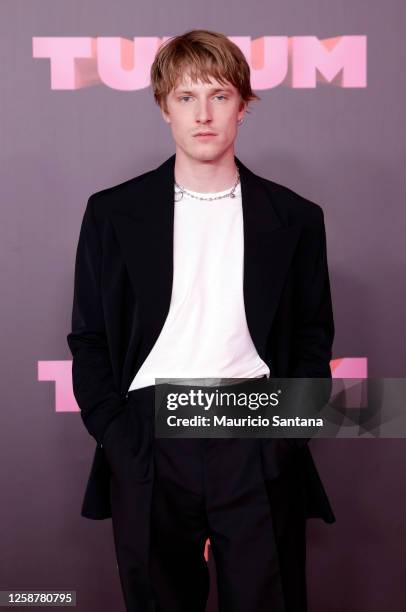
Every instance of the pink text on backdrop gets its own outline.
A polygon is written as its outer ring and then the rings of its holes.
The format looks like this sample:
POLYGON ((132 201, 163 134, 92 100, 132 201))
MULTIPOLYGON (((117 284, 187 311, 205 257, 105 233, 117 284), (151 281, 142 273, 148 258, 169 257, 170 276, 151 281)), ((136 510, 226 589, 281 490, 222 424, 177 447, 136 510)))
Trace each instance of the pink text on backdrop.
MULTIPOLYGON (((61 360, 57 361, 38 361, 38 381, 45 381, 54 383, 55 389, 55 412, 79 412, 79 408, 74 397, 72 387, 72 361, 61 360)), ((333 378, 350 379, 363 379, 367 378, 367 357, 348 357, 331 360, 330 365, 333 378)), ((355 381, 350 381, 351 385, 355 381)))
MULTIPOLYGON (((233 36, 227 37, 240 47, 251 67, 251 84, 254 90, 264 90, 283 85, 293 88, 315 88, 318 83, 328 83, 345 88, 365 88, 367 81, 367 37, 363 35, 344 35, 320 40, 315 36, 265 36, 255 39, 248 36, 233 36)), ((120 91, 133 91, 147 88, 150 84, 149 73, 157 48, 171 37, 135 37, 131 39, 120 37, 32 37, 33 58, 50 60, 50 85, 52 90, 73 90, 100 84, 120 91)))

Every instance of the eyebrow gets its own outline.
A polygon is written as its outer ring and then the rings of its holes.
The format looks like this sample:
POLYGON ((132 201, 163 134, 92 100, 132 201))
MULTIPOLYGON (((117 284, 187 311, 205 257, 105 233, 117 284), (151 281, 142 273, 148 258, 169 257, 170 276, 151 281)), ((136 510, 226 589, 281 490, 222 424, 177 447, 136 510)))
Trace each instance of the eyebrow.
MULTIPOLYGON (((209 89, 209 92, 214 93, 222 91, 229 93, 232 93, 232 90, 228 87, 225 87, 221 88, 215 88, 209 89)), ((189 90, 183 90, 177 89, 176 88, 175 93, 181 93, 192 94, 193 92, 189 90)))

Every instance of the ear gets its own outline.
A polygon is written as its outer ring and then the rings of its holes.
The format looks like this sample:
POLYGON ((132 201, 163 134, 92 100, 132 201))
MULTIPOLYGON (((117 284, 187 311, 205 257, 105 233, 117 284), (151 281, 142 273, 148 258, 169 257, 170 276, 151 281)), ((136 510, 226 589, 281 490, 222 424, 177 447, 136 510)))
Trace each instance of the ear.
POLYGON ((239 109, 238 114, 238 121, 240 121, 244 117, 248 104, 246 101, 242 100, 241 100, 239 109))
POLYGON ((172 123, 171 122, 168 110, 167 101, 166 97, 164 97, 161 101, 160 107, 163 118, 165 122, 170 123, 172 123))
POLYGON ((169 115, 165 109, 161 107, 161 111, 163 118, 165 122, 169 123, 171 122, 170 119, 169 115))

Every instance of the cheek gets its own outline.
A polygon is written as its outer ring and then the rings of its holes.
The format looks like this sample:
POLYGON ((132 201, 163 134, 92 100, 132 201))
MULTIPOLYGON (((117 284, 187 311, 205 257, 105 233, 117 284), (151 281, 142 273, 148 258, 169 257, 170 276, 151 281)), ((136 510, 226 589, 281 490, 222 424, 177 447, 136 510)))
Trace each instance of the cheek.
POLYGON ((173 136, 177 141, 182 140, 183 136, 183 131, 181 127, 178 122, 176 122, 172 121, 171 127, 173 136))
POLYGON ((225 132, 228 138, 231 138, 235 136, 236 130, 236 120, 234 123, 234 119, 228 122, 226 127, 225 132))
POLYGON ((184 122, 180 120, 175 120, 172 124, 173 133, 177 135, 180 138, 185 138, 188 132, 187 126, 186 126, 184 122))

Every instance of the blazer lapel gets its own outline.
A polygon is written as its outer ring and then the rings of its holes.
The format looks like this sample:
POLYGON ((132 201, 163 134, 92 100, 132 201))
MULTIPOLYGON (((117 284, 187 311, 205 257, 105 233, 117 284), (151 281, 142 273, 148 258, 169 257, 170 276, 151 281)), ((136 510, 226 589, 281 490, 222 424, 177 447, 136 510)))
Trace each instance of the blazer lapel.
POLYGON ((111 217, 122 252, 140 312, 142 323, 145 328, 141 332, 145 340, 145 358, 154 344, 162 328, 169 311, 172 290, 173 272, 174 186, 173 188, 174 163, 175 155, 143 178, 130 181, 129 187, 120 198, 111 217))
POLYGON ((265 360, 266 347, 268 336, 291 261, 300 232, 300 228, 294 225, 289 226, 286 210, 275 207, 275 200, 265 187, 261 178, 253 173, 235 157, 240 169, 243 214, 244 224, 244 299, 247 323, 254 344, 260 357, 265 360))
MULTIPOLYGON (((118 201, 111 217, 127 268, 133 289, 143 312, 143 323, 147 326, 148 342, 145 352, 145 358, 157 339, 168 315, 172 292, 173 270, 174 190, 174 176, 175 154, 157 168, 140 179, 129 181, 128 186, 118 201)), ((259 355, 264 359, 268 335, 299 234, 298 226, 289 226, 285 213, 277 212, 272 198, 262 183, 262 179, 253 173, 235 156, 240 172, 244 227, 244 258, 243 285, 244 301, 248 328, 259 355)))

